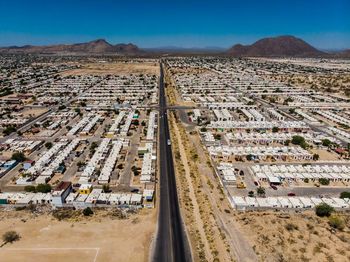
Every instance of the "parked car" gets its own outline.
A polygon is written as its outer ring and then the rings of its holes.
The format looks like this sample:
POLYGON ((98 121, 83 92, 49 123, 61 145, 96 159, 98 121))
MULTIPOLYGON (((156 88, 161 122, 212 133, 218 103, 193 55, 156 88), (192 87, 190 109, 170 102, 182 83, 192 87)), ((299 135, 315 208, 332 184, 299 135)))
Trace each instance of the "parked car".
POLYGON ((276 185, 271 184, 270 183, 271 188, 275 190, 279 189, 275 186, 276 185))
POLYGON ((296 196, 296 194, 294 193, 288 193, 288 196, 296 196))

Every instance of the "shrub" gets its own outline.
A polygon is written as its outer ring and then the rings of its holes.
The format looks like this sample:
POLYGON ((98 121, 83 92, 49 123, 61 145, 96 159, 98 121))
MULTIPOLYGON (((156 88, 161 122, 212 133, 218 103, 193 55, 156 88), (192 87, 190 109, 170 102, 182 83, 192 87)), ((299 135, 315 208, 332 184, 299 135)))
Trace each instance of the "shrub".
POLYGON ((36 192, 36 190, 35 186, 31 185, 26 185, 24 188, 25 192, 36 192))
POLYGON ((45 145, 46 148, 48 149, 52 148, 53 144, 50 142, 46 142, 45 145))
POLYGON ((15 231, 8 231, 4 233, 2 237, 5 244, 7 243, 11 243, 16 241, 20 239, 20 235, 15 231))
POLYGON ((316 152, 313 156, 313 160, 315 161, 319 160, 319 156, 320 158, 319 154, 316 154, 316 152))
POLYGON ((47 193, 51 192, 52 188, 51 189, 51 185, 47 184, 39 184, 38 186, 37 184, 36 191, 39 192, 43 193, 47 193))
POLYGON ((55 209, 54 211, 53 209, 52 216, 55 218, 60 221, 63 220, 68 219, 73 217, 75 213, 74 210, 70 209, 55 209))
POLYGON ((16 131, 16 127, 12 126, 8 126, 3 130, 3 134, 6 136, 11 134, 11 133, 16 131))
POLYGON ((317 205, 315 211, 316 215, 322 217, 326 216, 329 217, 334 210, 334 208, 329 205, 325 203, 320 203, 322 204, 317 205))
POLYGON ((257 188, 257 194, 260 196, 265 195, 265 189, 264 188, 260 186, 260 187, 257 188))
POLYGON ((289 231, 298 230, 298 226, 294 224, 290 223, 287 223, 285 226, 285 228, 289 231))
POLYGON ((329 185, 330 181, 329 179, 325 178, 320 178, 319 181, 320 184, 323 185, 329 185))
POLYGON ((110 192, 110 188, 108 184, 104 184, 106 185, 103 185, 103 192, 107 193, 110 192))
POLYGON ((328 146, 327 147, 331 145, 331 141, 328 139, 323 139, 322 141, 322 145, 324 146, 328 146))
POLYGON ((305 183, 309 183, 309 178, 305 178, 304 181, 305 183))
POLYGON ((345 224, 344 220, 340 217, 335 215, 333 215, 329 217, 329 225, 333 228, 340 230, 343 230, 345 228, 345 224))
POLYGON ((89 216, 93 214, 93 212, 91 208, 89 207, 85 208, 83 211, 83 215, 85 216, 89 216))

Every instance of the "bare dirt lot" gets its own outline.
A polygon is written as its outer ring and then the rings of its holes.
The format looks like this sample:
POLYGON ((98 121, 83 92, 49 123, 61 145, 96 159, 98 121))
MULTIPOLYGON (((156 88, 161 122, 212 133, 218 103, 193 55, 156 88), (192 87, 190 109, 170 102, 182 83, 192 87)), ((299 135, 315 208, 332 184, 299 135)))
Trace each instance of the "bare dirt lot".
POLYGON ((156 63, 125 63, 119 62, 117 63, 95 63, 83 64, 81 68, 67 71, 61 74, 64 76, 73 75, 97 75, 120 74, 152 74, 159 75, 159 65, 156 63))
POLYGON ((64 261, 68 262, 72 261, 94 261, 98 262, 113 261, 148 261, 151 239, 155 230, 156 218, 156 213, 153 208, 152 210, 142 210, 137 214, 131 214, 125 219, 121 219, 113 216, 110 210, 103 210, 95 211, 94 215, 90 217, 86 217, 80 216, 59 221, 50 214, 42 214, 36 215, 28 211, 8 211, 0 210, 0 234, 3 235, 6 231, 13 230, 20 234, 21 239, 11 244, 9 243, 0 248, 0 260, 9 262, 16 261, 33 261, 37 262, 46 261, 64 261))
POLYGON ((253 212, 235 213, 235 219, 241 230, 248 238, 256 253, 259 257, 259 261, 350 261, 350 214, 336 214, 343 219, 345 226, 343 230, 335 229, 329 225, 329 218, 326 217, 322 218, 316 216, 313 211, 298 213, 292 212, 288 213, 269 211, 251 211, 253 212))

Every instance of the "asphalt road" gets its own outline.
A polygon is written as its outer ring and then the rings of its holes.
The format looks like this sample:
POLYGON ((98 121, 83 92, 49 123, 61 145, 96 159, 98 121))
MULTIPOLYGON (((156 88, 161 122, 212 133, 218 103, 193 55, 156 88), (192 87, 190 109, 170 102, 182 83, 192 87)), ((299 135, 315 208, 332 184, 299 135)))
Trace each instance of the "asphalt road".
POLYGON ((157 235, 155 241, 155 247, 152 261, 159 261, 164 262, 171 261, 191 261, 191 256, 187 238, 184 229, 180 212, 176 188, 176 184, 174 168, 171 145, 167 142, 170 141, 170 136, 167 115, 166 99, 164 92, 164 87, 163 68, 161 64, 159 99, 159 133, 160 179, 160 198, 158 220, 158 226, 157 235))

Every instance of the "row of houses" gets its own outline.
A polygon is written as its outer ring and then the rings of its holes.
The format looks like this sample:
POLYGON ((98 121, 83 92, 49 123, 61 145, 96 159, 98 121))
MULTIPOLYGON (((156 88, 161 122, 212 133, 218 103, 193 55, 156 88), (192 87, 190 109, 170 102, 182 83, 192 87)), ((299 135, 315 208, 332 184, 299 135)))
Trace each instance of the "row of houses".
POLYGON ((338 210, 350 210, 350 199, 343 199, 334 197, 330 198, 306 197, 268 197, 264 198, 260 197, 247 197, 231 196, 230 200, 232 207, 238 210, 242 211, 258 209, 311 209, 320 204, 325 203, 329 205, 338 210))
POLYGON ((105 162, 100 174, 98 178, 98 183, 101 184, 108 184, 114 168, 117 162, 119 155, 120 152, 123 146, 123 138, 119 138, 121 139, 112 142, 113 146, 109 155, 105 162))
POLYGON ((274 147, 266 146, 244 146, 246 147, 238 146, 232 146, 222 145, 220 146, 209 146, 208 149, 210 155, 215 159, 226 161, 233 161, 237 156, 241 157, 245 157, 250 156, 252 160, 264 160, 268 157, 272 157, 278 160, 312 160, 312 155, 308 151, 303 149, 299 147, 289 146, 278 146, 274 147))
POLYGON ((258 181, 263 181, 275 184, 279 184, 285 181, 305 181, 305 179, 312 181, 318 181, 321 179, 327 179, 333 182, 350 182, 350 167, 343 165, 330 165, 332 166, 324 165, 309 165, 305 166, 299 165, 280 166, 276 165, 265 165, 261 166, 259 165, 255 165, 250 168, 258 181))
POLYGON ((350 120, 339 115, 330 111, 325 110, 321 111, 317 111, 317 113, 326 118, 334 122, 348 126, 350 126, 350 120))
POLYGON ((52 192, 46 193, 20 192, 10 192, 0 193, 0 205, 7 205, 24 206, 32 204, 36 205, 41 204, 51 205, 53 208, 68 207, 82 208, 91 207, 134 207, 153 207, 153 200, 154 190, 144 190, 143 194, 135 193, 105 193, 102 189, 96 188, 92 188, 92 186, 86 184, 81 186, 77 192, 74 193, 71 182, 63 182, 62 180, 52 192), (85 191, 86 187, 89 190, 85 191))
POLYGON ((310 129, 308 125, 305 123, 301 121, 211 121, 209 125, 207 126, 208 128, 225 129, 235 129, 239 130, 240 129, 244 130, 249 129, 266 130, 270 130, 275 127, 279 128, 279 130, 284 131, 306 131, 310 129))

